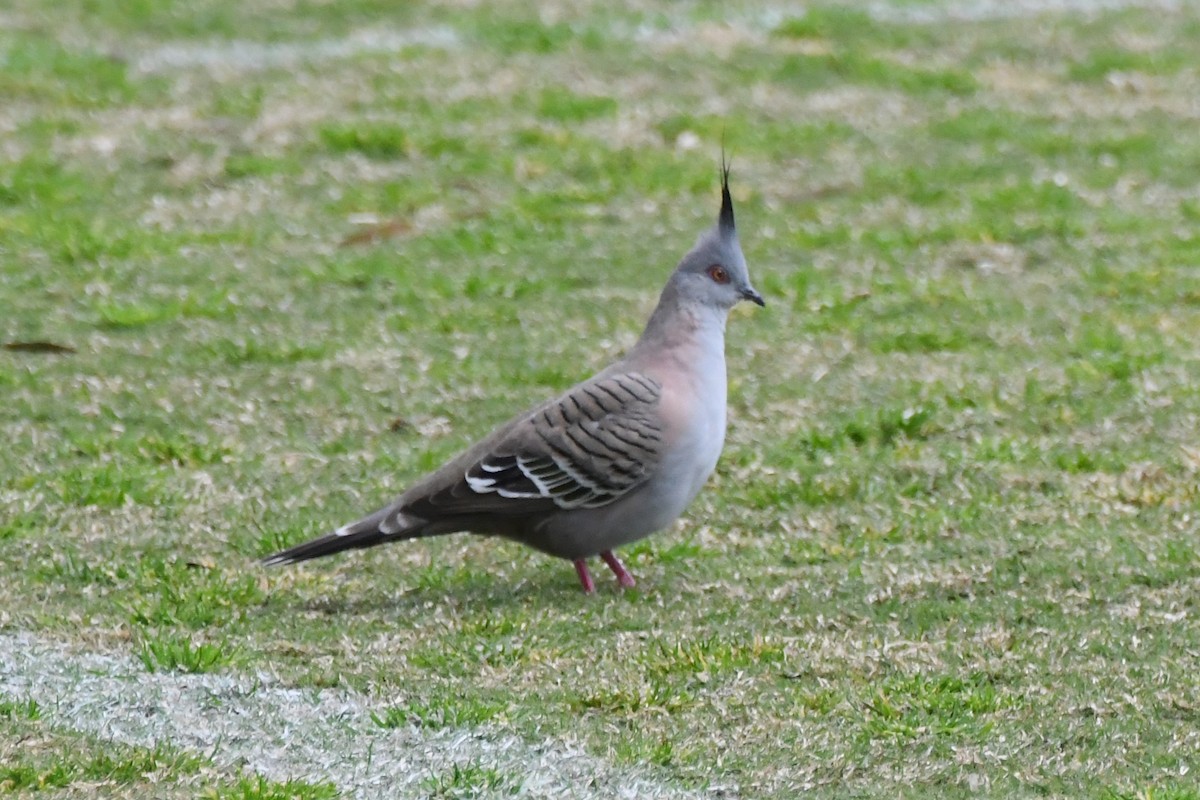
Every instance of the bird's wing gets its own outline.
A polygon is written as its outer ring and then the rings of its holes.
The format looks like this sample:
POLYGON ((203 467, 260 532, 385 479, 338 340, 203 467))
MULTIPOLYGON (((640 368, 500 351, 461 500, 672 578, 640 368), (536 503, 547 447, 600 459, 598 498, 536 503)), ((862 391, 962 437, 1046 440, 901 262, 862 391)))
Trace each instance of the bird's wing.
POLYGON ((662 386, 642 373, 626 372, 585 382, 519 421, 464 465, 451 481, 404 504, 403 512, 427 519, 444 516, 489 514, 511 516, 605 506, 640 486, 655 470, 661 459, 664 432, 659 410, 662 386))

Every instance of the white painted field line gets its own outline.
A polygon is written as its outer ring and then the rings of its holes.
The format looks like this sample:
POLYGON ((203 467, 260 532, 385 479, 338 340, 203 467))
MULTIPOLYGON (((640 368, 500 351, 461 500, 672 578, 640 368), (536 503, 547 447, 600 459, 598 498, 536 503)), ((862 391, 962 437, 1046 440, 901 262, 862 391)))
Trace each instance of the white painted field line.
POLYGON ((178 69, 226 70, 235 73, 344 59, 358 56, 395 53, 414 46, 447 49, 459 45, 458 34, 448 26, 402 29, 366 29, 354 32, 345 37, 289 42, 260 42, 239 40, 167 43, 145 51, 135 58, 135 66, 138 71, 149 73, 178 69))
POLYGON ((954 20, 967 22, 1024 18, 1041 15, 1093 14, 1124 9, 1142 9, 1172 11, 1182 8, 1188 0, 947 0, 918 4, 899 3, 877 0, 864 7, 865 12, 882 21, 890 21, 934 24, 954 20))
POLYGON ((78 651, 30 633, 0 633, 0 697, 36 700, 47 722, 125 744, 147 747, 162 743, 212 756, 218 767, 251 771, 272 780, 298 779, 336 784, 348 797, 390 799, 427 797, 430 777, 446 777, 455 766, 493 769, 512 779, 492 793, 483 790, 477 797, 509 797, 519 783, 519 798, 676 798, 731 797, 726 793, 700 793, 664 784, 638 770, 619 768, 587 754, 558 745, 535 746, 516 737, 482 730, 445 729, 431 732, 409 727, 385 730, 372 723, 369 715, 384 705, 347 690, 286 688, 268 677, 150 673, 135 659, 122 655, 78 651))
MULTIPOLYGON (((363 28, 344 37, 297 41, 261 42, 246 40, 183 41, 166 43, 147 49, 133 59, 136 70, 147 73, 192 69, 244 72, 345 59, 363 55, 383 55, 418 46, 449 50, 463 46, 462 36, 452 27, 442 25, 407 29, 363 28)), ((1028 17, 1045 14, 1090 14, 1129 8, 1172 11, 1185 7, 1189 0, 941 0, 917 4, 877 0, 864 4, 848 2, 848 6, 859 9, 882 22, 933 24, 949 21, 980 21, 1028 17)), ((767 33, 787 17, 803 15, 804 5, 769 2, 742 6, 725 15, 725 21, 767 33)), ((617 23, 609 32, 612 38, 651 41, 668 32, 677 36, 696 26, 697 22, 685 13, 659 15, 653 25, 630 28, 617 23)))

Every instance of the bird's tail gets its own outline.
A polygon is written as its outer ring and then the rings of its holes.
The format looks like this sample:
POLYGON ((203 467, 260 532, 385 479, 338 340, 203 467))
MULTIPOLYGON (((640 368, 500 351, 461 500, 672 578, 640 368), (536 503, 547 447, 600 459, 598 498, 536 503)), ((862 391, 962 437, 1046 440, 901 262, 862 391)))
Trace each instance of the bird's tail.
POLYGON ((387 520, 389 509, 381 509, 381 511, 337 529, 333 532, 281 551, 260 560, 264 566, 285 565, 330 555, 347 550, 369 548, 388 541, 410 538, 420 535, 418 530, 407 531, 402 529, 394 532, 385 532, 384 528, 393 527, 385 523, 396 520, 387 520))

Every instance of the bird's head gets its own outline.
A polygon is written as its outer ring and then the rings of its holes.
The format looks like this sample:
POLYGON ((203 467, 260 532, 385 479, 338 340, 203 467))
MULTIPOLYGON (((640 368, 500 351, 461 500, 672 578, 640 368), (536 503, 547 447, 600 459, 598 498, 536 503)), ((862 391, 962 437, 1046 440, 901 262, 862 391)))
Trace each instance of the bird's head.
POLYGON ((729 167, 722 159, 722 202, 716 225, 702 234, 693 247, 684 257, 676 269, 675 277, 679 291, 691 300, 728 310, 742 300, 748 300, 760 306, 765 306, 764 300, 751 284, 745 259, 738 240, 729 185, 729 167))

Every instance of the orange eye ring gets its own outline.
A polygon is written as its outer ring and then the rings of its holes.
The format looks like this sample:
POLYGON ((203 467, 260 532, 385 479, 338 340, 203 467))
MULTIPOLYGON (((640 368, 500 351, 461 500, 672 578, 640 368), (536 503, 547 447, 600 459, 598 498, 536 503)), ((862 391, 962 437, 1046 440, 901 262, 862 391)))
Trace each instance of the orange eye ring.
POLYGON ((723 267, 719 265, 711 265, 707 270, 707 274, 713 281, 719 284, 727 284, 731 281, 727 270, 723 267))

